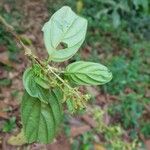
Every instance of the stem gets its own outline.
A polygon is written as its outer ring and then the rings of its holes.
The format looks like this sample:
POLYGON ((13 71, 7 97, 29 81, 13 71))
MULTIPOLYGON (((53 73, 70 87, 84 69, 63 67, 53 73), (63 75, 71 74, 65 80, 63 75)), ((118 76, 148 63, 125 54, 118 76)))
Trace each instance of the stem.
POLYGON ((67 84, 66 83, 64 80, 53 71, 50 66, 48 66, 48 70, 52 73, 65 85, 69 88, 71 87, 67 84))
POLYGON ((48 66, 48 70, 56 76, 65 86, 67 86, 70 91, 71 92, 75 94, 76 96, 80 98, 80 95, 77 93, 79 92, 77 92, 70 86, 58 75, 52 70, 50 66, 48 66))

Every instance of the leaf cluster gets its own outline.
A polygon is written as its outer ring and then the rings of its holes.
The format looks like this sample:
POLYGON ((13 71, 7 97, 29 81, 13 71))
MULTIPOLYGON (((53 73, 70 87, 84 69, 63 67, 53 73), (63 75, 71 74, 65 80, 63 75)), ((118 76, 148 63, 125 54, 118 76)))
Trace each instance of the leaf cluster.
POLYGON ((63 103, 67 102, 66 103, 69 111, 74 112, 81 109, 85 108, 87 100, 90 98, 88 94, 83 94, 79 90, 79 86, 86 85, 100 85, 104 84, 108 82, 112 79, 112 75, 108 68, 101 64, 90 62, 80 61, 71 63, 64 69, 51 66, 52 62, 63 62, 67 60, 73 56, 78 50, 83 42, 85 38, 87 26, 87 20, 77 15, 72 11, 70 7, 64 6, 52 15, 51 19, 44 25, 42 30, 44 34, 44 41, 46 49, 48 53, 48 59, 42 61, 31 53, 30 51, 25 52, 31 58, 32 65, 26 69, 23 75, 23 83, 25 90, 21 106, 21 115, 23 126, 23 131, 26 139, 28 143, 39 142, 44 143, 48 143, 53 140, 58 131, 60 125, 62 121, 63 113, 63 103))

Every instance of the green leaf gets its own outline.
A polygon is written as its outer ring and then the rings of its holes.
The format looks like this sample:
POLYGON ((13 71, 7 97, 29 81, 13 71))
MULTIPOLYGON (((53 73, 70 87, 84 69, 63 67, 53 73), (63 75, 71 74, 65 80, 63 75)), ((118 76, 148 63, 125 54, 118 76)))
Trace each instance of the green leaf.
POLYGON ((67 66, 65 73, 65 75, 69 80, 78 85, 99 85, 104 84, 108 82, 112 79, 112 74, 108 69, 108 68, 100 64, 91 62, 78 61, 78 62, 73 63, 67 66))
POLYGON ((113 24, 116 29, 120 24, 121 22, 119 12, 118 14, 117 10, 114 10, 112 14, 113 24))
POLYGON ((47 100, 48 102, 51 106, 54 117, 56 127, 56 129, 58 125, 59 126, 62 119, 62 113, 63 115, 62 110, 62 105, 61 103, 63 98, 62 91, 58 88, 54 88, 56 89, 49 90, 49 92, 47 92, 47 100))
POLYGON ((41 88, 41 85, 40 87, 41 83, 40 84, 39 86, 39 80, 37 85, 37 78, 34 73, 34 70, 31 68, 27 68, 23 75, 23 84, 26 90, 30 96, 38 98, 43 102, 47 103, 46 99, 47 101, 47 98, 45 96, 46 91, 43 87, 43 85, 41 88))
POLYGON ((49 82, 47 78, 43 73, 43 71, 39 65, 35 64, 34 64, 32 68, 33 70, 34 78, 35 82, 41 86, 42 87, 46 89, 49 89, 49 83, 48 85, 49 82))
POLYGON ((47 104, 43 103, 36 98, 32 97, 26 92, 24 94, 21 106, 21 115, 23 126, 24 134, 28 143, 38 142, 43 143, 48 143, 53 140, 58 129, 58 128, 60 125, 62 117, 62 111, 58 100, 54 94, 53 91, 48 91, 50 92, 46 94, 47 100, 50 102, 47 104))
POLYGON ((55 88, 52 90, 54 95, 55 95, 59 102, 60 103, 64 102, 63 101, 63 91, 59 88, 55 88))
POLYGON ((43 88, 45 89, 49 89, 49 86, 48 82, 45 82, 47 81, 41 78, 36 76, 34 80, 35 80, 35 82, 43 88))
POLYGON ((23 83, 24 87, 30 96, 35 97, 37 97, 38 93, 37 92, 37 85, 35 81, 34 80, 34 73, 32 69, 31 68, 27 68, 24 73, 23 76, 23 83))
POLYGON ((72 11, 70 7, 66 6, 64 6, 55 13, 48 22, 44 25, 42 30, 44 33, 44 42, 47 50, 50 56, 50 59, 53 61, 57 62, 61 62, 66 60, 72 57, 78 50, 83 42, 84 41, 87 27, 87 20, 77 15, 72 11), (67 48, 57 50, 57 48, 60 44, 61 43, 65 43, 67 46, 67 48))

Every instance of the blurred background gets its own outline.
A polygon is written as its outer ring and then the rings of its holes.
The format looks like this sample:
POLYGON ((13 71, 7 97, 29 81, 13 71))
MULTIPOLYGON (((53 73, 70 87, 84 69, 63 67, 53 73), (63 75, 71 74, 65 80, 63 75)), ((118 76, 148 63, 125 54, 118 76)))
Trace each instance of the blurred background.
POLYGON ((19 108, 23 91, 22 80, 22 74, 28 62, 24 55, 23 50, 17 46, 11 34, 7 33, 4 27, 0 23, 0 149, 5 150, 81 150, 150 150, 150 1, 148 0, 0 0, 0 13, 11 25, 15 27, 16 32, 19 34, 26 45, 32 48, 39 57, 43 58, 46 54, 43 42, 43 36, 41 30, 43 25, 51 16, 55 11, 65 5, 70 6, 74 11, 88 20, 88 27, 86 39, 78 53, 69 61, 72 62, 80 59, 90 61, 102 63, 108 67, 113 72, 113 79, 107 84, 103 86, 91 87, 87 87, 84 89, 90 93, 92 97, 85 112, 80 112, 75 115, 71 115, 66 111, 64 115, 64 122, 62 125, 60 133, 56 139, 52 144, 45 145, 39 144, 21 145, 21 141, 17 141, 20 146, 14 146, 13 141, 9 142, 9 138, 19 132, 21 127, 20 118, 20 112, 19 108))

